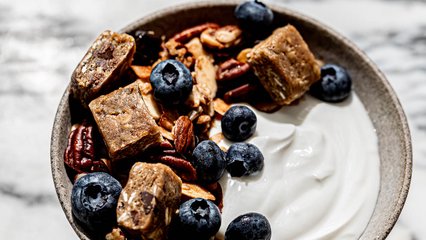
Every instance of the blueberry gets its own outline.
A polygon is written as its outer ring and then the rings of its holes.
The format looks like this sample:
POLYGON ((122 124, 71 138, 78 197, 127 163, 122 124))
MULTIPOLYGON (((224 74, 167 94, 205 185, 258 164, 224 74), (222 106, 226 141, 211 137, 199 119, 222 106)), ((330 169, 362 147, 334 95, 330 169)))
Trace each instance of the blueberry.
POLYGON ((116 221, 116 212, 117 202, 122 189, 121 185, 118 181, 108 174, 103 172, 94 172, 83 176, 76 181, 73 187, 71 197, 72 211, 75 217, 89 229, 95 229, 98 231, 108 230, 116 221))
POLYGON ((140 65, 152 65, 158 58, 158 54, 161 50, 161 40, 158 36, 157 38, 152 31, 138 30, 132 33, 136 43, 136 51, 134 57, 133 64, 140 65))
POLYGON ((245 106, 233 106, 226 112, 222 118, 221 123, 222 132, 227 139, 234 141, 243 141, 247 139, 252 136, 256 129, 257 119, 256 115, 252 110, 245 106))
POLYGON ((352 82, 351 78, 348 73, 345 69, 339 66, 331 64, 326 64, 321 69, 321 79, 315 83, 311 86, 310 93, 317 98, 324 101, 329 102, 341 102, 349 96, 351 89, 352 82))
POLYGON ((226 170, 234 177, 238 177, 250 175, 257 172, 262 170, 264 165, 264 159, 263 155, 259 149, 255 145, 248 143, 235 143, 229 148, 226 157, 227 165, 226 170))
POLYGON ((217 206, 212 202, 208 200, 201 198, 194 198, 196 199, 191 199, 181 204, 178 217, 179 221, 180 231, 181 238, 186 239, 198 239, 196 240, 204 239, 208 239, 216 234, 220 227, 221 223, 221 217, 220 212, 217 206))
POLYGON ((258 213, 248 213, 238 217, 231 222, 228 226, 225 233, 225 240, 267 240, 271 239, 271 228, 269 223, 265 216, 258 213))
POLYGON ((184 64, 180 62, 175 60, 170 59, 161 62, 155 66, 151 73, 150 77, 150 81, 152 85, 155 99, 160 102, 164 104, 177 104, 186 100, 186 99, 192 91, 193 83, 192 77, 190 71, 184 64))
POLYGON ((236 7, 234 14, 235 16, 243 27, 260 29, 260 28, 268 26, 272 24, 274 16, 272 11, 266 5, 259 1, 255 0, 256 1, 247 1, 242 3, 236 7))
POLYGON ((196 169, 199 180, 205 183, 213 183, 219 180, 222 176, 224 172, 226 165, 225 154, 216 143, 210 140, 204 140, 197 145, 193 151, 193 156, 191 162, 195 169, 196 169))

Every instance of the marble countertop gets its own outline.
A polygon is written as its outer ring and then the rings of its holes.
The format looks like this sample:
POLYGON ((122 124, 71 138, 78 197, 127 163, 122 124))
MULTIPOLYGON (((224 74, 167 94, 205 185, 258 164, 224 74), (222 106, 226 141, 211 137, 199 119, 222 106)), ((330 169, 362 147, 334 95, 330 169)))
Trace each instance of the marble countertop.
MULTIPOLYGON (((172 1, 160 0, 125 0, 119 1, 107 0, 82 0, 68 1, 62 0, 16 1, 0 0, 0 203, 0 232, 9 239, 76 239, 76 235, 69 225, 58 202, 51 177, 49 152, 51 128, 58 102, 69 81, 71 72, 98 33, 106 29, 119 29, 128 23, 158 9, 189 1, 185 0, 172 1)), ((407 115, 411 130, 413 142, 414 166, 412 184, 406 205, 398 222, 388 239, 403 240, 426 239, 426 193, 423 189, 426 183, 426 0, 324 0, 320 1, 308 0, 270 0, 310 16, 330 26, 350 39, 368 54, 385 74, 398 95, 407 115)))

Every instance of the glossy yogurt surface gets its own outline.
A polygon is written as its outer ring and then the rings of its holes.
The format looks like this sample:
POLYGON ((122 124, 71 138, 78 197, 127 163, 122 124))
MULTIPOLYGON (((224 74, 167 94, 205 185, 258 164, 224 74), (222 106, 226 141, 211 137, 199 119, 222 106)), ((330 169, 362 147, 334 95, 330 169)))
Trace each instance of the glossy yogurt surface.
MULTIPOLYGON (((246 141, 254 144, 260 148, 265 158, 265 165, 263 171, 255 176, 235 178, 226 173, 220 182, 224 192, 224 205, 222 217, 222 224, 219 234, 223 236, 228 224, 239 215, 250 212, 257 212, 266 216, 271 224, 272 240, 317 239, 357 239, 363 232, 373 212, 379 191, 379 164, 378 142, 375 130, 359 98, 354 93, 342 103, 334 104, 326 103, 307 96, 295 106, 283 107, 280 111, 270 114, 255 111, 258 120, 256 134, 246 141)), ((220 122, 216 122, 212 135, 220 131, 220 122)), ((229 146, 232 142, 224 140, 219 145, 229 146)))

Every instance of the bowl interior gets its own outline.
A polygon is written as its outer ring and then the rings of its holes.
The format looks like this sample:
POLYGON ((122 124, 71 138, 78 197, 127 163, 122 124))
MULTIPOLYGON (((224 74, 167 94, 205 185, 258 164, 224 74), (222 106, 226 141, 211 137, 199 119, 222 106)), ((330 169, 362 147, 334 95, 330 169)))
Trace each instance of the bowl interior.
MULTIPOLYGON (((273 9, 275 16, 274 24, 278 27, 291 23, 298 29, 311 49, 318 58, 331 63, 337 63, 345 67, 352 76, 355 91, 362 101, 377 132, 379 141, 381 181, 379 194, 375 210, 369 223, 360 239, 384 239, 388 234, 397 220, 406 198, 410 182, 412 161, 410 136, 405 116, 397 98, 384 76, 370 60, 357 48, 350 42, 329 28, 314 20, 284 8, 269 6, 273 9)), ((168 9, 153 14, 136 21, 122 30, 124 32, 131 32, 139 29, 152 30, 159 34, 169 36, 188 27, 207 22, 215 22, 221 24, 237 24, 233 14, 236 2, 212 2, 194 3, 168 9)), ((62 98, 57 111, 53 128, 51 146, 51 164, 53 177, 59 199, 67 218, 79 237, 83 239, 89 239, 88 235, 72 217, 70 199, 72 183, 68 177, 63 161, 63 155, 71 125, 71 121, 69 97, 69 89, 67 89, 62 98)))

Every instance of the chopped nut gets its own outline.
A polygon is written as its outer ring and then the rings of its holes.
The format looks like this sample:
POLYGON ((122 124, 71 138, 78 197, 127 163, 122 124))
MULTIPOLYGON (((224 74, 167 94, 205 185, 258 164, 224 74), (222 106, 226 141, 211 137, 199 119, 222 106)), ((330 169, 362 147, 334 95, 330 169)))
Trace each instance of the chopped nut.
POLYGON ((176 110, 173 110, 166 108, 163 107, 163 111, 160 117, 159 124, 161 126, 167 130, 170 131, 172 131, 174 124, 174 122, 178 119, 179 115, 176 110))
POLYGON ((250 48, 245 48, 247 49, 243 49, 237 56, 237 61, 244 63, 248 62, 247 61, 247 55, 250 51, 251 52, 252 49, 250 48))
POLYGON ((154 97, 152 93, 148 93, 146 94, 142 92, 142 97, 147 107, 150 114, 153 118, 155 120, 159 120, 161 116, 160 110, 158 105, 154 98, 154 97))
POLYGON ((199 116, 196 122, 196 124, 200 125, 202 124, 206 124, 211 122, 211 117, 208 115, 203 115, 199 116))
POLYGON ((196 59, 195 68, 195 77, 197 84, 195 85, 201 93, 209 99, 213 99, 213 98, 216 94, 217 90, 216 75, 216 69, 213 64, 213 59, 207 56, 203 55, 196 59))
POLYGON ((188 153, 186 152, 194 147, 195 140, 193 125, 192 121, 186 116, 180 116, 177 120, 175 125, 173 128, 173 135, 175 136, 174 143, 176 151, 182 154, 188 153))
POLYGON ((178 61, 182 62, 185 66, 189 68, 194 64, 194 60, 195 60, 191 54, 188 54, 188 50, 186 48, 182 43, 178 42, 173 39, 168 40, 165 44, 164 42, 164 47, 167 49, 168 53, 164 60, 171 57, 175 57, 178 61))
POLYGON ((108 233, 105 237, 106 240, 124 240, 128 239, 124 236, 124 234, 120 228, 115 228, 111 231, 113 232, 108 233))
POLYGON ((231 106, 223 101, 221 98, 215 98, 213 102, 213 106, 215 111, 216 112, 220 115, 222 116, 224 115, 226 111, 228 111, 231 106))
POLYGON ((215 143, 219 145, 219 144, 223 139, 224 141, 224 136, 222 132, 218 132, 220 133, 217 133, 214 135, 210 137, 210 140, 214 141, 215 143))
POLYGON ((235 25, 228 25, 220 28, 219 29, 209 28, 202 32, 200 38, 201 42, 208 47, 214 49, 222 49, 231 47, 235 46, 239 44, 241 40, 242 31, 235 25))
POLYGON ((191 53, 195 59, 196 59, 202 56, 205 56, 209 55, 203 48, 202 44, 199 38, 197 37, 198 38, 194 38, 186 44, 185 45, 185 46, 190 54, 191 53))
POLYGON ((148 82, 151 80, 149 80, 152 69, 152 67, 150 66, 142 66, 132 65, 131 67, 134 72, 138 78, 142 80, 144 82, 148 82))
POLYGON ((198 185, 189 183, 182 183, 182 195, 187 197, 188 198, 192 199, 193 198, 203 198, 208 200, 215 201, 216 199, 214 195, 204 188, 198 185))
POLYGON ((167 139, 172 141, 176 138, 175 137, 172 133, 172 132, 169 131, 160 126, 160 131, 162 136, 167 139))
POLYGON ((196 110, 192 110, 188 115, 188 116, 191 121, 194 121, 203 111, 202 107, 198 107, 196 110))

